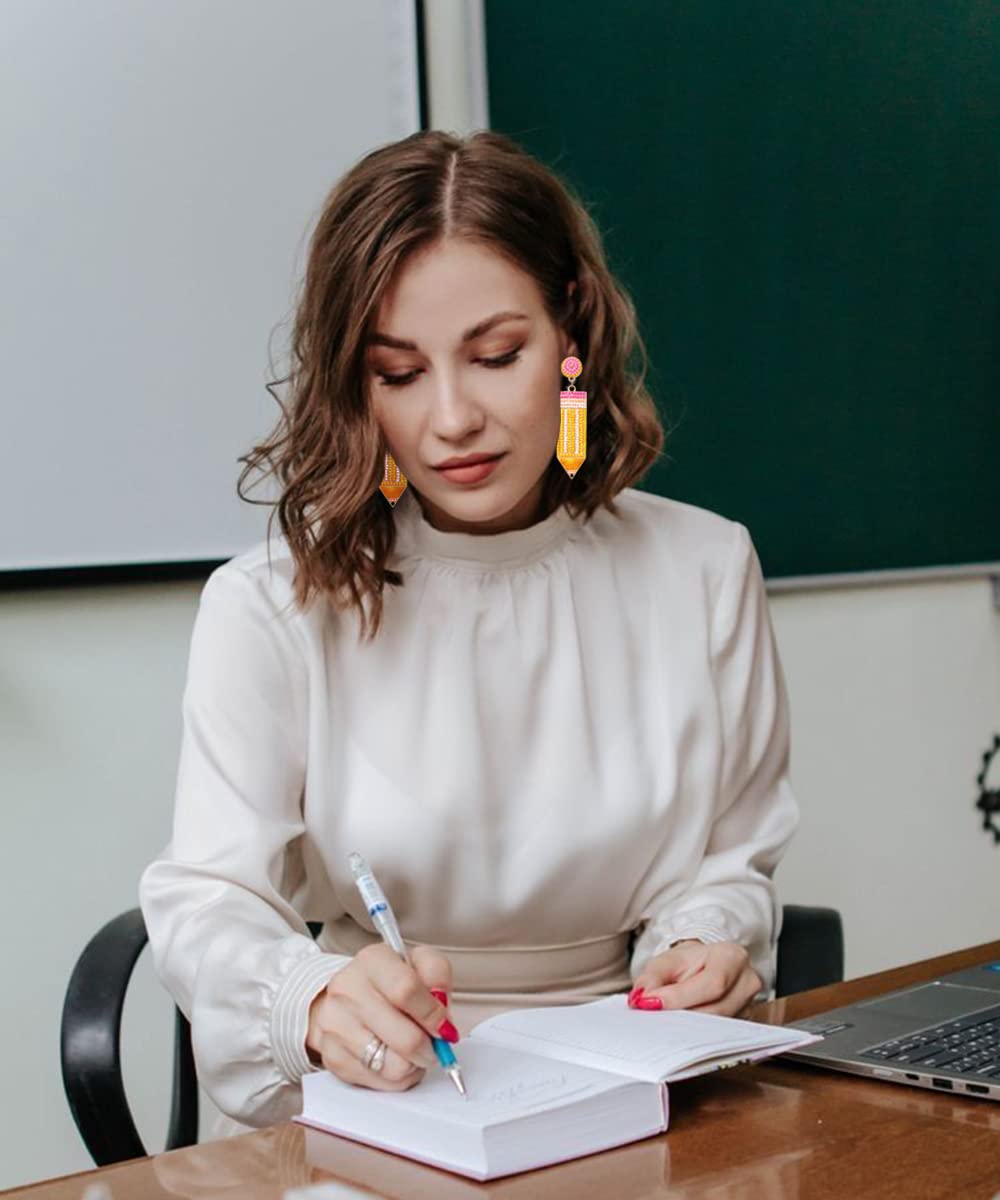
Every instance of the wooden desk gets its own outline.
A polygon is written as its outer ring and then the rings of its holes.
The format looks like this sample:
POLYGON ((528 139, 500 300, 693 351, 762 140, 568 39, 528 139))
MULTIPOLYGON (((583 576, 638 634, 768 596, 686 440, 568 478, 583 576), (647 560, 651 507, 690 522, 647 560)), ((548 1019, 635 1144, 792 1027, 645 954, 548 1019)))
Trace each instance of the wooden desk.
MULTIPOLYGON (((1000 1194, 1000 1104, 773 1061, 682 1082, 671 1087, 671 1124, 667 1134, 573 1162, 481 1184, 290 1123, 256 1132, 2 1193, 9 1200, 81 1200, 87 1184, 105 1183, 107 1200, 158 1200, 169 1197, 279 1200, 286 1189, 335 1179, 346 1185, 342 1199, 463 1200, 489 1195, 498 1200, 660 1200, 791 1200, 879 1198, 883 1200, 990 1200, 1000 1194)), ((750 1015, 778 1024, 1000 956, 1000 941, 760 1005, 750 1015)))

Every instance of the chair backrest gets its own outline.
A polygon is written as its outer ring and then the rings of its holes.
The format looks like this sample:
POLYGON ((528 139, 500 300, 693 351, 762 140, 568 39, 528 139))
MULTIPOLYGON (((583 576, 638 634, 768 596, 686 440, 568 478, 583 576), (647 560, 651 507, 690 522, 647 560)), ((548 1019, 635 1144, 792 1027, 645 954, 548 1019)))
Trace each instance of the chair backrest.
MULTIPOLYGON (((123 1084, 120 1051, 121 1021, 125 995, 136 962, 148 939, 141 909, 134 908, 112 919, 89 942, 75 965, 65 996, 61 1026, 61 1058, 63 1081, 71 1112, 87 1148, 98 1167, 147 1154, 132 1117, 123 1084)), ((840 914, 834 909, 786 905, 778 943, 776 994, 781 996, 843 980, 844 945, 840 914)), ((165 1150, 196 1144, 198 1137, 198 1089, 189 1023, 181 1011, 176 1009, 172 1101, 165 1150)), ((314 939, 322 927, 320 923, 308 923, 314 939)))
POLYGON ((782 908, 782 925, 778 940, 775 997, 785 996, 841 981, 844 977, 844 940, 841 916, 837 910, 827 907, 788 905, 782 908))
MULTIPOLYGON (((63 1082, 71 1112, 86 1146, 98 1167, 147 1154, 134 1122, 125 1093, 121 1067, 120 1044, 121 1020, 126 991, 136 962, 148 939, 141 909, 134 908, 112 919, 90 940, 74 967, 64 1001, 61 1024, 61 1061, 63 1082)), ((175 1022, 173 1087, 166 1150, 197 1143, 198 1136, 198 1089, 188 1021, 177 1008, 175 1022)))

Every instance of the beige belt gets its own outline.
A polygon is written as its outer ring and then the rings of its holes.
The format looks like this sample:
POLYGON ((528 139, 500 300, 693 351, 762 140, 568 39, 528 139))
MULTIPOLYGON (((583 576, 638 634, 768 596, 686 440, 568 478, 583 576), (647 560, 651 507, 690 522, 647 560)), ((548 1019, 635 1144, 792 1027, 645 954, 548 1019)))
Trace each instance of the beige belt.
MULTIPOLYGON (((576 1003, 631 988, 629 962, 632 934, 627 931, 570 943, 531 946, 469 947, 435 945, 447 956, 453 967, 451 1006, 467 1029, 490 1013, 516 1007, 576 1003)), ((349 916, 325 924, 317 942, 327 952, 352 955, 367 945, 379 941, 379 936, 362 928, 349 916)))

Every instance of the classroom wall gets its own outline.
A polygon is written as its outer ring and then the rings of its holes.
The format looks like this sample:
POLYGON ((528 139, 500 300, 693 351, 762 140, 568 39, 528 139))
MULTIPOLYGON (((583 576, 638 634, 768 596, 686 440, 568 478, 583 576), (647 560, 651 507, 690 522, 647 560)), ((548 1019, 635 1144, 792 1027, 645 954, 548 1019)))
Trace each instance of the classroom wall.
MULTIPOLYGON (((65 1105, 59 1070, 58 1030, 64 989, 77 954, 103 921, 136 903, 137 876, 168 838, 180 731, 180 708, 189 638, 201 583, 170 583, 21 592, 0 596, 0 774, 3 790, 1 942, 6 966, 0 996, 7 1101, 0 1127, 0 1189, 91 1166, 65 1105)), ((792 700, 793 781, 803 812, 802 827, 777 875, 784 901, 832 904, 844 913, 848 974, 856 975, 998 936, 995 914, 1000 906, 1000 850, 977 827, 974 780, 982 750, 1000 726, 1000 619, 985 578, 776 594, 770 606, 792 700)), ((166 1127, 172 1009, 144 954, 126 1012, 123 1049, 127 1084, 140 1130, 152 1150, 161 1148, 166 1127)), ((430 0, 431 124, 460 129, 482 123, 475 110, 477 66, 455 58, 456 23, 476 9, 430 0)))

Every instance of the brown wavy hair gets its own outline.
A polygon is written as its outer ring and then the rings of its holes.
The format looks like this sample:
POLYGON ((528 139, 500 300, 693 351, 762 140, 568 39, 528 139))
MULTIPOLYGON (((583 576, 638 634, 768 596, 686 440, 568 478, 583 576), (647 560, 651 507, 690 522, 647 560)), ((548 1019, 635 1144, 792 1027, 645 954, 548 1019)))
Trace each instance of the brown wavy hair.
POLYGON ((289 375, 266 385, 283 412, 272 434, 237 461, 245 464, 236 488, 241 500, 274 505, 268 521, 268 544, 275 514, 295 563, 294 599, 305 608, 316 595, 326 595, 337 608, 356 608, 362 637, 375 638, 381 626, 384 584, 403 585, 402 573, 384 566, 396 540, 392 510, 379 490, 387 447, 368 399, 364 346, 394 276, 409 255, 442 239, 466 239, 496 251, 535 279, 551 320, 574 338, 585 371, 578 385, 587 391, 587 464, 572 480, 554 456, 542 484, 543 517, 565 503, 571 515, 589 517, 601 504, 617 514, 612 498, 642 477, 661 452, 665 437, 658 413, 644 385, 648 361, 632 301, 607 267, 598 229, 584 205, 563 181, 504 134, 482 129, 465 137, 431 129, 368 152, 337 182, 325 200, 310 242, 305 275, 295 309, 289 375), (243 488, 254 471, 276 476, 281 488, 277 501, 252 500, 243 488), (273 391, 279 383, 290 386, 287 405, 273 391), (639 358, 637 370, 629 368, 633 351, 639 358))

